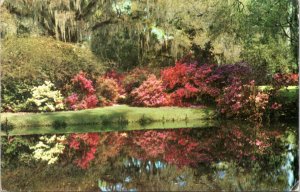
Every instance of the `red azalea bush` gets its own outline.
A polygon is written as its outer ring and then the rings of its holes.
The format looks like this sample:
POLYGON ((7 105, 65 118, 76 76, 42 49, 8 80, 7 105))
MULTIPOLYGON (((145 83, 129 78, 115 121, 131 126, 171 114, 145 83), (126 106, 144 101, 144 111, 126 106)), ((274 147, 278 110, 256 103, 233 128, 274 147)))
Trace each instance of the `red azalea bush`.
POLYGON ((70 108, 74 110, 78 110, 82 109, 93 108, 97 106, 98 102, 98 100, 95 94, 95 90, 93 86, 92 81, 86 78, 86 74, 82 72, 81 72, 74 76, 73 80, 72 78, 72 83, 74 87, 74 90, 78 93, 72 93, 65 101, 66 105, 70 108))
POLYGON ((132 104, 138 106, 154 107, 167 105, 168 103, 168 99, 167 94, 163 92, 163 90, 162 81, 157 79, 155 75, 150 75, 147 80, 142 83, 142 85, 135 89, 131 92, 130 96, 132 99, 132 104))
POLYGON ((298 85, 298 78, 299 80, 298 74, 291 74, 293 73, 285 74, 277 73, 275 74, 274 74, 272 83, 275 89, 279 89, 283 87, 287 87, 293 85, 298 85))
POLYGON ((197 68, 197 70, 195 74, 195 78, 194 82, 195 84, 198 88, 201 96, 203 95, 207 95, 212 97, 213 98, 214 98, 220 94, 220 89, 215 86, 215 82, 219 79, 220 79, 220 76, 213 73, 217 66, 215 65, 211 65, 205 64, 197 68))
POLYGON ((86 133, 84 134, 72 134, 69 136, 68 143, 69 148, 74 150, 75 154, 76 157, 74 161, 77 165, 83 169, 87 169, 88 167, 90 162, 95 158, 95 154, 97 150, 97 146, 99 141, 99 135, 96 133, 86 133))
POLYGON ((115 79, 102 77, 100 77, 97 79, 96 86, 96 94, 99 99, 99 103, 103 106, 110 105, 116 102, 119 96, 119 86, 115 79))
POLYGON ((185 63, 177 62, 174 67, 169 67, 161 71, 162 78, 164 87, 165 87, 166 91, 170 93, 171 101, 173 105, 182 106, 191 104, 196 102, 198 98, 205 96, 216 97, 220 93, 219 89, 213 86, 214 81, 218 80, 218 75, 212 76, 214 71, 215 65, 208 65, 206 64, 199 67, 198 68, 197 63, 191 63, 187 64, 185 63))

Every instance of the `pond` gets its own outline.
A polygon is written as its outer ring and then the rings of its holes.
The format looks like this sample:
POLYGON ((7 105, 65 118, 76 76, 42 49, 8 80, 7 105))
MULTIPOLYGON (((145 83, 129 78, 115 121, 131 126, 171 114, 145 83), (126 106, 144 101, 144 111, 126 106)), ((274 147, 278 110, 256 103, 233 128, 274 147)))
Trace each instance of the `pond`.
POLYGON ((215 191, 225 190, 230 191, 235 190, 244 191, 273 190, 280 191, 289 190, 298 179, 298 157, 297 150, 298 130, 296 124, 274 123, 270 126, 266 125, 255 125, 242 122, 225 121, 210 127, 155 130, 120 131, 96 133, 98 132, 46 135, 2 136, 2 153, 1 160, 3 189, 10 191, 26 190, 41 191, 165 191, 215 191))

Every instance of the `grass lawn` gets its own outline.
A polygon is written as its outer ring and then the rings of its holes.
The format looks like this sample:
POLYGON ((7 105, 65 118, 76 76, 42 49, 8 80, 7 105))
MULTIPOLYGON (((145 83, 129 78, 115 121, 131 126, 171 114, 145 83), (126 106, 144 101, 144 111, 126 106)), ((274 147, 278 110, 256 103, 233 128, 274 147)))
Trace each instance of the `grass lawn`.
MULTIPOLYGON (((278 95, 278 101, 284 103, 288 103, 292 102, 297 101, 297 100, 299 96, 299 87, 297 86, 288 86, 287 88, 283 88, 279 90, 278 95)), ((258 90, 265 91, 272 89, 272 87, 270 86, 260 86, 259 85, 258 90)))
MULTIPOLYGON (((216 116, 215 109, 211 108, 190 108, 168 107, 153 108, 137 107, 132 107, 125 105, 112 106, 78 111, 69 111, 42 113, 1 113, 2 134, 3 136, 6 119, 7 119, 8 125, 13 128, 10 132, 11 135, 30 134, 62 133, 81 132, 116 131, 152 129, 180 128, 187 127, 208 127, 212 125, 216 116)), ((278 100, 287 103, 297 101, 298 97, 298 86, 290 86, 279 91, 278 100)), ((258 90, 267 90, 273 88, 269 86, 259 86, 258 90)))
POLYGON ((214 109, 208 108, 190 108, 168 107, 153 108, 133 107, 125 105, 120 105, 116 106, 112 106, 78 111, 69 111, 46 113, 1 113, 1 121, 2 125, 7 120, 9 125, 13 127, 11 134, 27 134, 50 133, 82 132, 101 130, 101 131, 124 130, 151 129, 162 128, 198 127, 209 125, 208 119, 213 119, 215 115, 214 109))

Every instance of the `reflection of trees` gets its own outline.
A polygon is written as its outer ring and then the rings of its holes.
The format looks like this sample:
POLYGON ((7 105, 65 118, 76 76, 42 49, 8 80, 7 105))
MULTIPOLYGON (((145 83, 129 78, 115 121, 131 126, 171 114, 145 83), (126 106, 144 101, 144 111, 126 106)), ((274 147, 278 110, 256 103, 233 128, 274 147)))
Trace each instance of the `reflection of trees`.
MULTIPOLYGON (((231 125, 230 127, 224 126, 207 131, 207 129, 184 129, 174 130, 152 131, 136 131, 125 133, 107 133, 102 136, 106 137, 105 146, 106 149, 98 154, 103 158, 109 156, 111 157, 123 152, 128 155, 144 161, 160 160, 165 163, 178 165, 178 167, 189 166, 196 166, 200 163, 208 163, 216 161, 238 161, 236 162, 251 161, 257 159, 261 160, 268 157, 272 153, 281 152, 278 136, 280 135, 280 131, 265 130, 259 127, 256 127, 249 129, 242 128, 236 125, 231 125)), ((101 149, 105 148, 102 144, 101 149)))
POLYGON ((279 141, 277 137, 280 133, 277 131, 263 129, 259 125, 249 129, 242 128, 236 125, 230 125, 230 128, 226 126, 221 126, 217 131, 213 139, 215 141, 217 141, 217 145, 213 151, 217 154, 214 154, 215 157, 219 157, 219 160, 223 160, 229 161, 234 160, 238 162, 260 159, 266 157, 279 150, 274 148, 275 144, 277 146, 279 141))
POLYGON ((137 158, 145 160, 150 159, 156 159, 158 158, 170 164, 175 164, 180 167, 188 165, 195 165, 199 162, 206 162, 211 161, 212 157, 206 152, 208 148, 204 145, 198 140, 190 136, 191 129, 182 129, 174 131, 156 131, 136 132, 131 135, 132 139, 132 143, 131 147, 139 149, 133 151, 141 151, 137 154, 137 158))
MULTIPOLYGON (((274 131, 263 129, 259 127, 250 128, 244 128, 234 125, 223 125, 218 128, 202 129, 186 129, 170 130, 119 132, 76 134, 69 135, 68 143, 68 147, 65 153, 65 158, 62 159, 65 163, 73 161, 80 167, 84 169, 88 167, 91 161, 97 164, 102 164, 110 159, 120 155, 130 156, 143 161, 149 161, 153 164, 158 160, 165 163, 177 165, 178 167, 189 166, 196 167, 203 163, 208 165, 212 162, 223 161, 230 161, 234 160, 235 162, 252 161, 257 159, 262 160, 269 157, 270 153, 279 152, 281 147, 277 137, 280 134, 278 130, 274 131)), ((155 167, 152 169, 155 171, 155 167)))
POLYGON ((9 170, 4 170, 2 179, 6 184, 7 189, 14 190, 22 189, 27 190, 41 190, 48 186, 52 186, 47 190, 95 190, 100 188, 115 190, 121 189, 126 190, 135 189, 143 191, 148 190, 156 191, 161 190, 190 190, 256 190, 260 189, 277 190, 287 189, 287 173, 281 169, 286 160, 287 148, 284 148, 284 144, 290 142, 286 139, 282 139, 282 133, 279 129, 275 131, 260 127, 253 128, 237 126, 237 124, 223 124, 222 126, 208 129, 188 129, 149 131, 116 132, 84 134, 73 134, 69 136, 69 146, 71 153, 67 149, 59 164, 46 167, 41 163, 34 168, 21 165, 9 170), (77 159, 82 160, 92 147, 94 157, 89 160, 86 167, 77 168, 77 164, 66 164, 77 159), (16 175, 26 175, 31 182, 27 182, 26 179, 17 179, 16 175))

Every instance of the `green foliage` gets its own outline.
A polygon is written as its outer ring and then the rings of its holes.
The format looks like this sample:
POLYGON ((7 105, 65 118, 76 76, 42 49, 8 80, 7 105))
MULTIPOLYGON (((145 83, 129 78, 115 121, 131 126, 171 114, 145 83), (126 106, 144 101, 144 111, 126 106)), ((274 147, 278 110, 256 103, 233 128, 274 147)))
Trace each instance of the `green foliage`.
MULTIPOLYGON (((60 40, 71 42, 84 42, 90 45, 93 52, 108 65, 124 70, 132 69, 137 66, 168 66, 178 59, 190 52, 194 52, 199 63, 210 63, 215 61, 219 63, 232 63, 243 60, 256 66, 258 72, 264 72, 256 76, 265 76, 277 70, 284 72, 297 69, 298 43, 298 3, 294 0, 277 0, 265 1, 231 0, 226 1, 212 0, 204 0, 200 3, 193 0, 188 0, 184 2, 180 0, 140 1, 134 0, 128 1, 124 0, 116 1, 111 0, 105 1, 91 1, 75 0, 53 1, 49 0, 39 1, 24 0, 24 1, 11 0, 4 3, 7 18, 13 18, 8 15, 18 16, 17 35, 27 34, 34 35, 48 35, 60 40)), ((9 26, 3 26, 8 32, 9 26)), ((260 80, 266 82, 267 78, 260 80)))
POLYGON ((2 88, 1 93, 1 111, 12 112, 18 112, 24 110, 26 107, 26 101, 31 95, 30 91, 32 88, 32 86, 27 84, 29 84, 29 82, 15 81, 11 78, 9 78, 4 85, 3 79, 1 83, 2 88))
POLYGON ((102 67, 98 60, 96 59, 88 49, 79 47, 72 44, 66 43, 43 37, 30 37, 26 38, 8 38, 3 41, 3 48, 1 51, 2 60, 1 64, 2 70, 1 69, 2 83, 5 90, 11 81, 22 81, 30 84, 31 85, 37 85, 45 80, 49 80, 54 83, 57 88, 62 89, 70 82, 71 78, 81 70, 87 72, 92 75, 99 75, 102 71, 102 67))
POLYGON ((265 43, 261 43, 253 41, 242 53, 242 58, 243 58, 253 65, 255 71, 256 77, 255 79, 260 82, 264 82, 269 81, 273 74, 277 72, 285 73, 292 72, 296 65, 296 59, 293 55, 291 48, 283 39, 275 40, 277 39, 271 39, 265 43))
POLYGON ((1 166, 3 167, 12 166, 16 164, 14 163, 24 163, 26 164, 31 161, 32 158, 30 156, 30 150, 29 146, 31 145, 31 141, 25 138, 21 137, 1 137, 1 166))
POLYGON ((33 96, 26 101, 27 109, 30 110, 43 112, 50 111, 62 110, 64 109, 63 98, 59 90, 53 90, 54 88, 54 84, 48 81, 46 81, 43 85, 35 87, 33 87, 31 91, 33 96))
POLYGON ((1 16, 0 21, 0 35, 1 37, 5 37, 9 36, 14 35, 17 33, 17 22, 13 15, 9 13, 9 12, 5 7, 1 6, 0 7, 1 16))
POLYGON ((229 45, 233 43, 237 47, 241 47, 238 56, 243 60, 253 65, 254 66, 254 70, 257 74, 257 79, 254 79, 259 83, 266 83, 275 72, 289 72, 297 70, 298 34, 298 20, 297 16, 298 10, 298 5, 296 1, 284 0, 278 1, 276 0, 267 1, 228 0, 230 1, 220 1, 216 3, 211 15, 210 19, 212 23, 209 29, 212 39, 222 38, 229 45))

